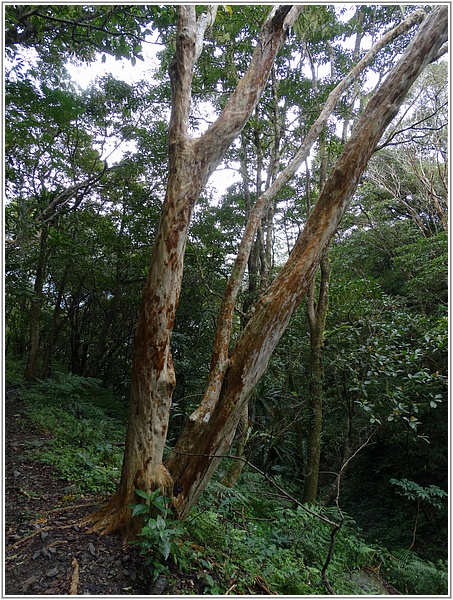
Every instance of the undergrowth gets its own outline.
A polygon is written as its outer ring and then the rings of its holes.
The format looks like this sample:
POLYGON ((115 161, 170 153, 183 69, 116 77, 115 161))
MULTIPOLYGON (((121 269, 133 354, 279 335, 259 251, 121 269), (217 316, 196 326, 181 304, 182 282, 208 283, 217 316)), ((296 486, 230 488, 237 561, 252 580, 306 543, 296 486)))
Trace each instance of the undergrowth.
POLYGON ((44 463, 56 467, 62 478, 76 486, 78 492, 86 492, 96 494, 108 494, 115 490, 120 472, 126 428, 126 411, 123 403, 117 399, 96 380, 67 373, 57 373, 53 377, 32 385, 25 385, 20 388, 20 396, 27 406, 27 415, 46 435, 44 439, 34 440, 28 443, 29 454, 44 463))
MULTIPOLYGON (((161 500, 156 492, 152 497, 141 494, 147 506, 160 507, 160 514, 155 514, 146 507, 134 509, 136 514, 148 517, 139 542, 146 566, 155 578, 160 572, 175 576, 187 572, 202 583, 203 593, 213 595, 237 594, 326 595, 326 588, 322 575, 331 537, 332 527, 279 494, 259 474, 245 469, 238 486, 229 489, 213 479, 184 525, 172 519, 167 500, 161 500)), ((81 493, 110 494, 115 490, 120 471, 126 427, 126 406, 96 380, 61 372, 44 381, 32 384, 18 384, 17 369, 11 368, 11 378, 27 408, 27 415, 45 434, 29 443, 28 452, 36 459, 51 465, 81 493)), ((336 594, 347 595, 367 594, 354 576, 365 567, 372 568, 403 594, 414 595, 444 595, 448 593, 447 564, 443 561, 431 562, 422 559, 413 552, 400 549, 389 551, 381 545, 366 542, 360 530, 350 517, 344 515, 345 519, 336 536, 333 555, 326 572, 329 582, 336 594)), ((339 515, 335 508, 322 508, 323 515, 338 523, 339 515)), ((277 483, 296 497, 301 493, 281 478, 277 483)))
MULTIPOLYGON (((186 523, 189 538, 199 546, 206 546, 206 554, 216 573, 215 590, 206 593, 225 594, 234 583, 234 594, 248 594, 259 576, 263 578, 270 592, 283 595, 326 595, 326 590, 322 577, 322 569, 327 556, 332 528, 299 506, 291 505, 286 498, 269 491, 269 484, 261 479, 258 474, 245 470, 240 483, 235 489, 226 488, 216 481, 211 483, 186 523)), ((430 563, 419 558, 414 552, 402 551, 390 552, 380 545, 367 543, 353 519, 344 514, 345 520, 336 537, 333 556, 326 573, 331 586, 337 595, 368 595, 369 589, 360 585, 354 575, 366 567, 382 574, 388 582, 405 594, 448 594, 448 572, 445 562, 430 563)), ((322 513, 332 521, 339 521, 336 508, 324 508, 322 513)))
MULTIPOLYGON (((306 512, 300 507, 291 506, 286 499, 269 493, 269 485, 258 478, 256 474, 245 472, 240 486, 236 489, 227 488, 213 481, 186 524, 192 540, 201 545, 209 539, 209 555, 222 574, 222 580, 216 584, 224 595, 235 581, 235 593, 248 594, 257 578, 263 577, 271 593, 290 595, 310 595, 327 593, 321 575, 330 542, 331 527, 306 512)), ((378 549, 368 546, 360 537, 352 520, 347 519, 337 536, 334 556, 329 566, 328 575, 331 584, 338 594, 361 593, 347 574, 363 566, 374 563, 379 553, 378 549)), ((332 521, 337 518, 336 510, 328 509, 327 514, 332 521)))

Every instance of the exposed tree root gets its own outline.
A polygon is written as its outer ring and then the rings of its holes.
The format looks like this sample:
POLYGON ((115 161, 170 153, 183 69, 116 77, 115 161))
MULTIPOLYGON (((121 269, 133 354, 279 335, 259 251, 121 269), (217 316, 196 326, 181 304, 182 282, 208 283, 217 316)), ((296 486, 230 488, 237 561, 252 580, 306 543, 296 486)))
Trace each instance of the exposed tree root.
MULTIPOLYGON (((132 511, 129 505, 144 502, 135 493, 135 488, 128 480, 125 484, 122 480, 116 492, 107 503, 94 512, 83 519, 81 523, 92 524, 88 533, 98 533, 102 535, 120 532, 125 543, 136 538, 142 528, 143 522, 142 518, 132 518, 132 511)), ((155 489, 159 488, 162 494, 171 498, 173 487, 173 480, 164 465, 160 465, 153 475, 152 484, 144 484, 137 486, 141 489, 150 493, 155 489)))
POLYGON ((21 539, 16 542, 8 547, 8 551, 22 544, 43 532, 52 531, 56 529, 60 530, 72 528, 75 525, 72 523, 68 525, 58 526, 52 525, 43 527, 36 530, 32 533, 21 539))
POLYGON ((82 523, 91 525, 88 533, 98 533, 102 535, 108 534, 120 531, 125 542, 133 537, 132 530, 132 525, 131 510, 124 501, 124 496, 117 491, 108 502, 93 513, 83 519, 82 523))

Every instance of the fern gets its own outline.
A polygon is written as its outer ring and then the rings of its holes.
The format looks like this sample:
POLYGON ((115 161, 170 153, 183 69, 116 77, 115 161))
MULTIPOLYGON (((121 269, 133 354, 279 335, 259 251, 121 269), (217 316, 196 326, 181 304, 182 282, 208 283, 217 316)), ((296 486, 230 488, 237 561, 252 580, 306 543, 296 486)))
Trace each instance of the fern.
POLYGON ((444 595, 448 594, 448 571, 444 562, 440 560, 435 563, 422 559, 415 553, 408 550, 400 550, 393 553, 394 560, 388 575, 393 584, 404 593, 408 594, 427 595, 444 595))

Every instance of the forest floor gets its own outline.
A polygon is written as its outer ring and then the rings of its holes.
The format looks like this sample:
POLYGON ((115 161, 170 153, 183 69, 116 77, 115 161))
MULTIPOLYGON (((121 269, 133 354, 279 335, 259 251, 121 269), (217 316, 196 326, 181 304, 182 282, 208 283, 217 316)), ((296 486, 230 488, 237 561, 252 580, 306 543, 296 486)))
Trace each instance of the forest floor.
POLYGON ((115 535, 100 536, 89 532, 89 526, 81 524, 81 520, 95 510, 100 498, 84 496, 74 497, 72 486, 62 480, 50 466, 45 465, 29 456, 26 448, 31 444, 38 445, 43 443, 49 434, 38 429, 27 419, 24 407, 11 388, 6 393, 4 431, 5 465, 4 482, 5 522, 5 550, 4 591, 5 595, 119 595, 180 594, 183 587, 186 593, 203 593, 198 588, 196 577, 176 575, 158 579, 157 584, 153 584, 137 547, 123 544, 121 538, 115 535))
MULTIPOLYGON (((77 494, 72 484, 64 481, 52 467, 44 464, 30 454, 30 447, 40 447, 51 437, 51 433, 34 425, 27 416, 25 404, 20 400, 14 387, 6 391, 4 410, 4 444, 5 454, 4 487, 5 519, 5 560, 3 593, 8 596, 25 595, 102 595, 109 596, 206 594, 204 573, 182 573, 175 569, 153 581, 136 546, 124 545, 119 536, 90 533, 88 525, 82 523, 83 519, 91 514, 102 501, 101 497, 77 494)), ((399 594, 396 590, 374 574, 364 569, 355 574, 356 583, 362 594, 399 594)), ((258 576, 247 588, 249 595, 268 595, 276 593, 267 589, 265 580, 258 576)))
MULTIPOLYGON (((5 563, 3 592, 7 595, 103 595, 110 596, 203 594, 204 580, 199 575, 174 572, 153 582, 136 547, 123 544, 120 536, 89 533, 89 525, 80 523, 102 502, 102 498, 85 495, 75 496, 73 486, 62 480, 53 468, 30 456, 27 448, 44 444, 51 434, 35 426, 27 417, 25 407, 13 388, 6 392, 4 412, 4 444, 5 454, 4 487, 5 519, 5 563)), ((267 594, 268 589, 258 580, 255 588, 249 590, 252 595, 267 594)))
POLYGON ((85 595, 138 595, 150 593, 150 581, 143 568, 143 560, 138 554, 138 548, 124 547, 120 538, 116 536, 102 536, 88 533, 89 526, 79 524, 81 520, 93 511, 100 499, 92 497, 74 497, 72 487, 60 479, 50 466, 44 465, 28 455, 27 446, 31 443, 38 445, 46 440, 46 433, 38 429, 26 418, 24 408, 12 389, 6 393, 4 438, 5 460, 4 496, 5 500, 5 551, 4 592, 8 595, 76 594, 85 595))

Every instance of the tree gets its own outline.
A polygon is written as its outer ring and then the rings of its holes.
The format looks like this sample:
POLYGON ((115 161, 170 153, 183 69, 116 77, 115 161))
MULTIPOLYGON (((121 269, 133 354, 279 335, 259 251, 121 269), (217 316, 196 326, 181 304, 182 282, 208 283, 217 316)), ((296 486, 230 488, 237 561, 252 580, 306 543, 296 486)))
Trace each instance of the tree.
MULTIPOLYGON (((319 470, 321 451, 322 418, 323 402, 323 355, 324 333, 328 309, 329 290, 331 269, 328 253, 326 248, 319 262, 319 270, 320 274, 318 296, 316 300, 316 278, 313 279, 307 291, 306 306, 310 338, 309 371, 309 417, 307 431, 307 455, 306 474, 304 482, 303 503, 315 504, 317 499, 319 470)), ((326 175, 326 158, 325 143, 322 139, 320 144, 321 158, 320 190, 324 186, 326 175)), ((311 195, 307 192, 307 204, 311 195)))
MULTIPOLYGON (((288 260, 259 302, 230 355, 228 353, 231 315, 237 293, 234 283, 243 270, 260 216, 250 218, 244 237, 244 242, 224 296, 206 392, 201 404, 190 417, 186 428, 165 464, 163 458, 172 394, 175 383, 170 347, 171 334, 180 290, 184 252, 189 224, 195 203, 208 179, 253 111, 269 75, 273 62, 290 26, 302 11, 302 7, 275 6, 266 18, 248 70, 235 89, 220 116, 201 137, 194 139, 187 134, 193 69, 202 49, 204 31, 214 22, 215 8, 197 16, 194 6, 179 6, 175 56, 170 66, 172 93, 172 111, 169 134, 169 172, 166 196, 143 295, 134 347, 130 416, 121 481, 117 491, 108 504, 92 516, 95 528, 106 532, 122 528, 127 536, 135 534, 129 505, 134 499, 136 488, 148 490, 160 487, 163 493, 171 494, 176 512, 181 519, 186 517, 231 443, 245 403, 265 370, 270 356, 294 312, 307 291, 316 268, 340 221, 358 184, 369 159, 387 126, 396 115, 411 85, 427 65, 438 57, 447 36, 448 10, 444 7, 437 8, 429 15, 397 64, 368 103, 341 155, 330 174, 307 223, 288 260)), ((275 191, 272 185, 267 192, 267 201, 275 191)))
POLYGON ((98 154, 92 147, 92 138, 83 126, 82 104, 62 69, 55 68, 48 76, 58 76, 60 82, 59 89, 53 88, 42 72, 40 84, 30 79, 7 80, 6 90, 8 122, 5 138, 8 182, 6 187, 8 196, 13 202, 9 209, 10 215, 16 214, 16 237, 9 240, 8 253, 20 256, 28 262, 28 253, 35 251, 35 238, 39 239, 38 250, 31 262, 30 268, 35 270, 33 290, 31 297, 29 347, 26 377, 30 379, 37 377, 41 311, 48 259, 58 235, 59 218, 78 207, 90 194, 105 172, 105 167, 98 154), (23 108, 29 104, 33 107, 32 115, 23 108))
MULTIPOLYGON (((97 52, 114 55, 118 60, 123 57, 131 58, 133 65, 137 57, 142 60, 142 43, 145 32, 144 25, 157 16, 156 7, 143 5, 130 6, 116 5, 111 6, 53 5, 23 5, 18 4, 5 6, 5 44, 7 55, 11 55, 18 47, 35 49, 43 59, 52 64, 69 54, 85 61, 94 61, 97 52)), ((174 10, 170 8, 158 11, 161 20, 166 21, 174 10)))

